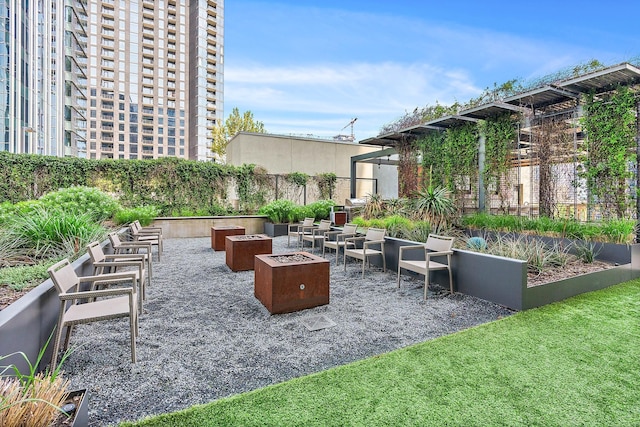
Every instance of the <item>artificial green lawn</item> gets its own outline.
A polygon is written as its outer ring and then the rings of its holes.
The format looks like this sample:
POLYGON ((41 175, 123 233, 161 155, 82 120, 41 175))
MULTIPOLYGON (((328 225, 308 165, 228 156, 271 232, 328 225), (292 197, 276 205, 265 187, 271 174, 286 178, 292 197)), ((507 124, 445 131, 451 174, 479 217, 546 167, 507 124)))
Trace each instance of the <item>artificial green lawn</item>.
POLYGON ((279 384, 177 412, 122 425, 131 426, 393 426, 401 425, 470 426, 640 426, 640 279, 599 291, 590 293, 544 307, 519 313, 504 319, 403 349, 279 384))

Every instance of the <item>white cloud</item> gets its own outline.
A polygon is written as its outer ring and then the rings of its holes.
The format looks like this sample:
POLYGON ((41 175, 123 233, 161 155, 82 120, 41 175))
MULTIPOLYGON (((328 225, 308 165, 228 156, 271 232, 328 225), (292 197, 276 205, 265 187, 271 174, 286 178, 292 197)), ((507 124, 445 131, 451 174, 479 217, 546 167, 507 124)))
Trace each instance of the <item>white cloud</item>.
POLYGON ((366 63, 344 64, 314 64, 289 68, 255 64, 251 64, 246 67, 226 67, 225 72, 225 104, 229 110, 237 105, 242 110, 252 110, 256 119, 265 122, 266 129, 295 129, 297 133, 306 123, 310 129, 308 133, 321 132, 325 134, 339 131, 346 118, 360 117, 356 127, 361 129, 366 128, 367 136, 374 136, 382 125, 402 115, 405 111, 436 102, 449 103, 477 95, 480 91, 463 70, 447 71, 424 64, 402 64, 386 62, 376 64, 366 63), (279 117, 290 117, 284 120, 279 117))

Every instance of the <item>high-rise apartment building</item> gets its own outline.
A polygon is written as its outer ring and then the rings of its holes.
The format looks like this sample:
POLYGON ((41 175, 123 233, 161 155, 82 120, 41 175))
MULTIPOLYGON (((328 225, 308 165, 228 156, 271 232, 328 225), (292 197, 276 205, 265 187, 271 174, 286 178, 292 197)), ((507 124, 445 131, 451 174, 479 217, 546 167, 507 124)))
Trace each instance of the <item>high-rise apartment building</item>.
POLYGON ((0 151, 61 156, 67 155, 83 157, 86 153, 85 145, 86 83, 86 29, 87 23, 86 4, 85 0, 40 0, 36 1, 0 0, 0 121, 0 151))
POLYGON ((205 160, 209 157, 213 128, 223 113, 222 77, 223 73, 223 0, 89 0, 88 87, 88 155, 92 158, 146 159, 168 156, 205 160))

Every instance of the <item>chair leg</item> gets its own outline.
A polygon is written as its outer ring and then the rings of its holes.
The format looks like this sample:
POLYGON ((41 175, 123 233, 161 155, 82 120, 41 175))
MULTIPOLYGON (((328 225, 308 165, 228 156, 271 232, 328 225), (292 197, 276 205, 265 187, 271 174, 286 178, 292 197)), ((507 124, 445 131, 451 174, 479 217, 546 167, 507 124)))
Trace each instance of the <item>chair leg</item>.
POLYGON ((362 278, 364 278, 365 266, 365 261, 366 257, 363 258, 362 271, 362 278))
POLYGON ((454 293, 452 277, 452 272, 451 268, 448 268, 449 273, 450 285, 450 291, 453 296, 454 293))
POLYGON ((59 323, 57 327, 56 334, 54 340, 53 350, 51 362, 51 371, 54 372, 57 364, 57 355, 59 350, 62 332, 63 326, 59 323))
POLYGON ((136 347, 135 349, 136 344, 135 342, 137 334, 137 314, 131 312, 130 317, 130 324, 131 354, 132 362, 135 363, 136 361, 136 347))
POLYGON ((386 258, 383 252, 382 256, 383 264, 383 272, 386 272, 386 258))
POLYGON ((400 288, 400 282, 401 268, 402 267, 398 266, 397 279, 397 288, 400 288))
POLYGON ((429 277, 429 270, 428 267, 425 273, 425 277, 424 294, 424 300, 427 300, 428 291, 429 277))

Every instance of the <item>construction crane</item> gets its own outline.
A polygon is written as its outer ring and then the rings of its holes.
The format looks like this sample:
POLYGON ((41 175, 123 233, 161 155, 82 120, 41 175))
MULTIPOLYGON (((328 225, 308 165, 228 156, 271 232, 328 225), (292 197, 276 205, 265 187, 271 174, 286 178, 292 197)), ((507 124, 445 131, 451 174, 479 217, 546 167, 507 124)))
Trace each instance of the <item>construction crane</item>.
POLYGON ((355 117, 346 125, 341 129, 341 131, 347 128, 348 127, 350 127, 350 134, 349 136, 340 134, 334 137, 334 140, 351 141, 351 142, 355 140, 355 138, 353 128, 354 124, 357 120, 359 118, 355 117))

